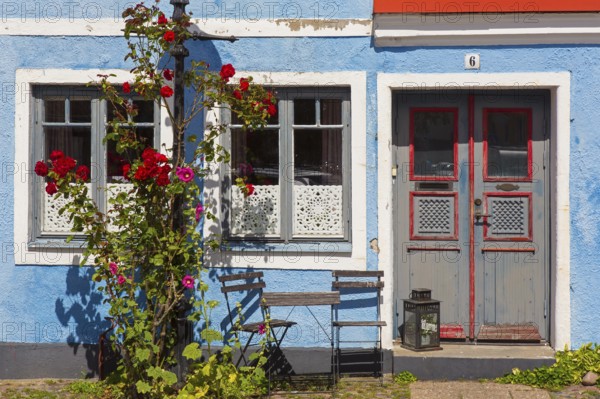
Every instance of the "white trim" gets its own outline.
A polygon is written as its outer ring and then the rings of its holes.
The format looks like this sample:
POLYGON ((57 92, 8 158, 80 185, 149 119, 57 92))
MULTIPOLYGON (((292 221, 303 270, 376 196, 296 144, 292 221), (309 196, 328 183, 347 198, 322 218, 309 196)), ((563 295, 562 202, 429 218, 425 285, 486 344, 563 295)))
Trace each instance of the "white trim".
MULTIPOLYGON (((117 76, 109 78, 112 83, 119 84, 125 81, 131 81, 133 77, 128 70, 105 70, 37 69, 17 69, 15 81, 15 150, 14 199, 14 250, 15 264, 40 265, 58 265, 79 264, 81 251, 74 248, 61 248, 60 243, 52 243, 43 248, 31 249, 32 233, 28 231, 31 201, 29 190, 29 180, 34 177, 33 173, 34 165, 30 165, 31 112, 32 108, 31 99, 32 85, 37 84, 60 85, 84 85, 90 82, 98 80, 98 74, 113 74, 117 76)), ((166 112, 161 112, 160 141, 168 148, 172 148, 172 129, 166 112)))
POLYGON ((436 14, 379 14, 374 17, 374 40, 376 46, 438 46, 459 45, 566 44, 572 43, 583 44, 600 44, 600 13, 576 13, 568 14, 552 13, 528 14, 524 13, 490 14, 436 14))
MULTIPOLYGON (((236 76, 253 76, 255 82, 263 85, 274 86, 350 87, 351 93, 351 152, 352 156, 351 185, 352 206, 351 253, 319 253, 312 250, 304 251, 293 251, 295 244, 289 244, 290 251, 259 251, 245 256, 226 251, 206 256, 208 266, 217 267, 320 270, 366 270, 366 234, 366 116, 367 80, 365 72, 331 72, 325 73, 305 72, 249 72, 237 71, 236 76)), ((221 220, 220 205, 216 202, 221 196, 218 168, 214 168, 212 178, 208 177, 205 185, 204 202, 211 205, 211 209, 217 216, 217 220, 221 220)), ((220 224, 206 220, 204 228, 205 236, 222 233, 220 224)), ((216 116, 212 111, 207 120, 215 120, 216 116)))
MULTIPOLYGON (((570 122, 570 72, 554 73, 432 74, 393 74, 379 73, 377 82, 378 98, 378 203, 379 269, 385 272, 387 283, 383 291, 384 298, 393 298, 395 280, 393 260, 394 253, 393 216, 393 190, 391 173, 392 165, 392 90, 438 88, 451 89, 486 89, 545 88, 551 90, 551 118, 552 122, 551 137, 551 245, 550 266, 552 279, 550 291, 551 299, 551 319, 550 334, 552 347, 561 349, 571 343, 570 278, 570 225, 569 202, 570 122)), ((382 313, 389 326, 393 326, 393 300, 388 300, 383 303, 382 313)), ((384 345, 389 349, 392 345, 392 331, 389 327, 384 333, 384 345)))
MULTIPOLYGON (((196 19, 190 31, 216 35, 243 37, 370 37, 372 32, 372 23, 370 19, 282 19, 260 20, 212 19, 196 19)), ((110 36, 119 37, 123 36, 124 21, 120 19, 106 18, 96 20, 74 19, 55 20, 37 19, 33 18, 24 20, 20 19, 7 19, 2 21, 2 29, 0 29, 0 36, 110 36)))

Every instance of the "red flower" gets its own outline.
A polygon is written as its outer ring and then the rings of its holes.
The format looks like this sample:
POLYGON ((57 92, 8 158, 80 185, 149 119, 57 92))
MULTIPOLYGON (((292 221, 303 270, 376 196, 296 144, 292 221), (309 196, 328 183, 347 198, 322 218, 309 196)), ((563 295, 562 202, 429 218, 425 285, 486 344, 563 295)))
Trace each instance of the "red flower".
POLYGON ((84 165, 82 165, 77 168, 76 173, 77 178, 83 180, 84 182, 89 180, 90 175, 90 171, 88 167, 84 165))
POLYGON ((243 96, 242 92, 239 90, 234 90, 233 93, 233 95, 236 99, 241 100, 242 100, 243 96))
POLYGON ((64 157, 64 153, 62 151, 58 150, 55 150, 50 153, 50 160, 54 162, 55 161, 59 159, 64 157))
POLYGON ((48 183, 47 184, 45 190, 48 195, 52 195, 58 192, 58 190, 56 185, 54 182, 50 182, 48 183))
POLYGON ((146 161, 149 160, 153 160, 157 152, 154 148, 149 147, 145 149, 144 150, 141 155, 142 160, 146 161))
POLYGON ((66 156, 62 156, 64 157, 60 158, 53 162, 53 171, 59 175, 59 177, 64 178, 68 174, 71 169, 75 167, 76 162, 73 158, 66 156))
POLYGON ((170 179, 168 173, 160 173, 157 178, 156 180, 156 184, 159 186, 166 186, 170 184, 170 179))
POLYGON ((163 97, 167 98, 172 96, 173 94, 173 90, 171 87, 167 86, 163 86, 160 90, 160 95, 163 97))
POLYGON ((155 155, 155 159, 157 163, 164 163, 168 162, 168 158, 163 154, 158 153, 155 155))
POLYGON ((164 33, 163 38, 166 42, 173 42, 175 39, 175 33, 171 30, 169 30, 164 33))
POLYGON ((168 23, 168 20, 163 13, 160 13, 158 18, 157 22, 159 25, 163 25, 168 23))
POLYGON ((131 91, 131 87, 129 82, 124 82, 122 88, 122 89, 125 94, 129 94, 131 91))
POLYGON ((240 90, 243 91, 247 91, 249 87, 249 80, 245 78, 241 78, 240 81, 240 90))
POLYGON ((131 167, 131 165, 129 164, 125 164, 122 166, 122 170, 123 176, 126 180, 130 180, 129 175, 131 167))
POLYGON ((143 181, 149 178, 150 176, 150 171, 143 166, 145 165, 140 165, 137 169, 134 175, 134 178, 138 180, 143 181))
POLYGON ((45 162, 39 161, 38 161, 35 166, 35 170, 34 168, 35 173, 39 176, 43 176, 43 177, 47 176, 48 172, 48 167, 45 162))
POLYGON ((255 190, 254 186, 253 185, 248 183, 248 184, 245 185, 246 189, 246 196, 249 196, 253 194, 255 190))
POLYGON ((235 74, 235 70, 232 64, 226 64, 222 66, 220 73, 221 78, 226 82, 228 82, 230 78, 234 76, 235 74))
POLYGON ((166 69, 163 71, 163 75, 166 80, 170 81, 172 80, 174 76, 172 71, 170 69, 166 69))
POLYGON ((275 116, 277 112, 277 108, 273 104, 269 104, 267 108, 267 113, 271 116, 275 116))

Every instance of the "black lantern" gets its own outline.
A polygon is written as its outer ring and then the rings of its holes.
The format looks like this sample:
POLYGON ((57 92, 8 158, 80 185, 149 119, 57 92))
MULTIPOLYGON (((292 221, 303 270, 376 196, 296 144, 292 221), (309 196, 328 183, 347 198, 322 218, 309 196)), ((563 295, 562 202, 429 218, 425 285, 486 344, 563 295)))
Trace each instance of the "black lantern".
POLYGON ((440 343, 440 301, 431 298, 431 289, 420 288, 418 289, 413 289, 409 299, 404 299, 404 329, 402 337, 403 342, 402 346, 409 349, 418 351, 431 350, 441 350, 440 343))

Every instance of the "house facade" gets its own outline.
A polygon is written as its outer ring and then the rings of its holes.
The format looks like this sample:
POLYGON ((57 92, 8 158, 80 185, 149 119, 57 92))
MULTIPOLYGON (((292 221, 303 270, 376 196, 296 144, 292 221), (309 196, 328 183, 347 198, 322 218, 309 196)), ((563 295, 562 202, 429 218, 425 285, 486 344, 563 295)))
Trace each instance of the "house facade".
MULTIPOLYGON (((556 349, 597 341, 600 328, 597 262, 600 212, 596 211, 600 188, 593 163, 600 153, 597 73, 600 57, 600 7, 581 0, 535 3, 523 1, 468 2, 435 1, 273 2, 191 1, 186 9, 194 14, 193 28, 205 33, 237 37, 239 41, 189 41, 190 58, 208 62, 216 70, 228 62, 236 66, 236 77, 252 76, 255 81, 274 88, 278 101, 278 115, 259 133, 244 133, 227 114, 206 113, 205 123, 217 117, 232 123, 222 142, 233 154, 230 167, 214 166, 212 177, 204 182, 206 206, 213 206, 221 222, 204 221, 203 232, 223 237, 222 251, 206 256, 212 298, 223 299, 216 276, 251 270, 262 270, 269 291, 331 291, 331 270, 383 270, 385 285, 381 310, 384 348, 392 349, 400 336, 403 301, 414 288, 429 288, 441 302, 441 338, 463 342, 547 343, 556 349), (230 187, 231 179, 247 175, 256 192, 246 199, 230 187)), ((130 79, 120 12, 129 4, 110 1, 39 1, 3 2, 0 38, 3 47, 1 130, 2 167, 0 236, 2 244, 0 283, 0 376, 23 376, 32 357, 51 359, 53 367, 30 372, 39 375, 68 374, 74 367, 94 369, 94 345, 107 325, 105 308, 91 278, 91 268, 78 266, 81 254, 76 244, 65 244, 70 225, 43 192, 43 182, 33 174, 34 163, 56 147, 69 148, 79 161, 92 164, 91 191, 100 205, 108 203, 103 187, 123 184, 110 166, 111 150, 101 144, 111 110, 86 84, 100 74, 116 74, 115 83, 130 79)), ((171 129, 159 106, 138 101, 143 113, 138 126, 152 145, 169 147, 171 129)), ((300 308, 291 317, 305 321, 289 331, 285 345, 300 347, 328 347, 326 332, 300 308)), ((376 306, 358 297, 357 305, 340 311, 369 318, 376 306)), ((228 330, 224 304, 213 313, 213 322, 228 330)), ((315 309, 317 321, 329 323, 329 309, 315 309)), ((373 331, 353 331, 355 340, 372 338, 373 331)), ((273 310, 276 317, 287 317, 288 311, 273 310)), ((168 16, 172 6, 159 3, 168 16)))

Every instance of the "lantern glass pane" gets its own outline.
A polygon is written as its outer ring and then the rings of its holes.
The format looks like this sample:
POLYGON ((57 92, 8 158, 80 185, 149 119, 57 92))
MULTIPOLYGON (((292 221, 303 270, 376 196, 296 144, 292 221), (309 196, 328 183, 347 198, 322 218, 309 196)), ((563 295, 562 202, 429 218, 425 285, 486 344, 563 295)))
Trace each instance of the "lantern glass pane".
POLYGON ((412 312, 405 312, 404 329, 404 344, 415 348, 417 344, 416 340, 417 332, 416 314, 412 312))

